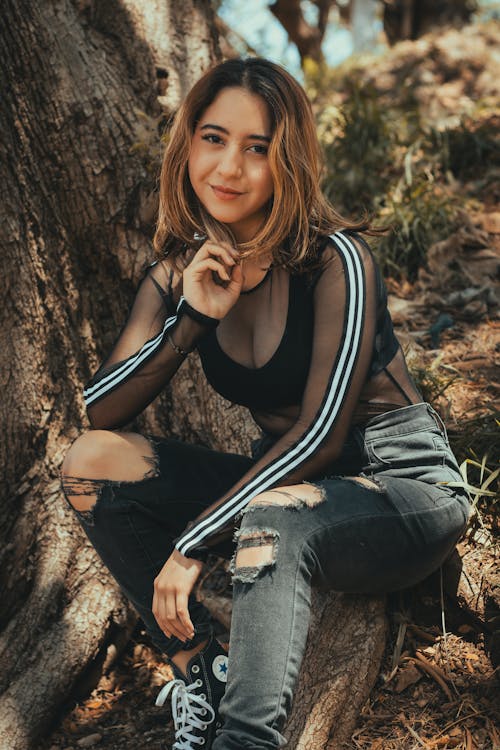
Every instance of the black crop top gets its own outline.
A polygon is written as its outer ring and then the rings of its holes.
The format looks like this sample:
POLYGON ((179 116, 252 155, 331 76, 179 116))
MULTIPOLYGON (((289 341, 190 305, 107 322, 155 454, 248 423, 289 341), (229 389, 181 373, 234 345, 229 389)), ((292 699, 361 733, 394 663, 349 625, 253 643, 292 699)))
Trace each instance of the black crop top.
POLYGON ((412 383, 389 316, 385 286, 370 249, 357 235, 337 231, 325 245, 320 269, 312 274, 293 275, 281 268, 274 268, 266 280, 248 293, 244 293, 216 328, 205 323, 182 297, 182 276, 171 288, 172 276, 161 261, 151 264, 140 284, 129 317, 109 357, 85 387, 84 394, 92 427, 110 429, 126 425, 149 404, 164 387, 184 360, 167 340, 175 332, 174 340, 184 348, 197 348, 208 380, 225 398, 250 408, 255 418, 279 413, 280 407, 297 406, 296 418, 252 468, 223 496, 202 513, 176 541, 176 548, 184 555, 202 557, 209 546, 233 529, 235 516, 259 493, 276 486, 299 483, 319 473, 340 455, 350 424, 374 413, 423 400, 412 383))
POLYGON ((307 290, 306 276, 289 276, 289 298, 284 332, 275 352, 268 361, 258 368, 247 367, 237 362, 227 355, 218 342, 217 329, 212 331, 199 342, 198 349, 203 369, 208 380, 215 390, 231 402, 240 404, 254 410, 267 410, 300 403, 304 390, 308 374, 311 355, 314 320, 311 291, 307 290))
MULTIPOLYGON (((246 367, 228 356, 219 343, 216 329, 207 334, 198 344, 198 350, 205 375, 214 389, 229 401, 248 407, 253 411, 273 410, 286 406, 295 405, 301 402, 309 372, 313 340, 314 320, 314 289, 316 279, 307 274, 289 277, 288 301, 284 332, 271 358, 260 367, 246 367)), ((382 370, 393 358, 399 347, 387 307, 387 293, 379 268, 375 266, 377 316, 372 357, 368 373, 369 379, 382 370)))

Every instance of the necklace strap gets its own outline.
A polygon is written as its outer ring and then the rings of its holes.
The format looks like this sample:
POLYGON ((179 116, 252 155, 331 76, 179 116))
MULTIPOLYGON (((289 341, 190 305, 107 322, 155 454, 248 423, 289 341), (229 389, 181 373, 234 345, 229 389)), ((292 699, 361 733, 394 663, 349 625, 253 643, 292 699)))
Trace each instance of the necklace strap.
POLYGON ((241 291, 240 294, 242 295, 249 294, 255 291, 261 287, 266 281, 268 279, 272 272, 272 266, 270 266, 267 271, 263 278, 254 286, 249 289, 241 291))

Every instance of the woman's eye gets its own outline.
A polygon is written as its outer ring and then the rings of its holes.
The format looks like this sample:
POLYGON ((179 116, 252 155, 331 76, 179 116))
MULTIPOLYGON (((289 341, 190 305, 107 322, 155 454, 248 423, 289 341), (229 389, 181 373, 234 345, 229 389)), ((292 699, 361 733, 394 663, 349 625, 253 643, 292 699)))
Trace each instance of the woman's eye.
POLYGON ((204 140, 210 143, 221 143, 222 139, 217 135, 213 134, 202 135, 202 140, 204 140))
POLYGON ((263 155, 265 155, 268 153, 268 149, 266 146, 258 145, 254 145, 250 148, 252 149, 256 149, 255 153, 263 155))

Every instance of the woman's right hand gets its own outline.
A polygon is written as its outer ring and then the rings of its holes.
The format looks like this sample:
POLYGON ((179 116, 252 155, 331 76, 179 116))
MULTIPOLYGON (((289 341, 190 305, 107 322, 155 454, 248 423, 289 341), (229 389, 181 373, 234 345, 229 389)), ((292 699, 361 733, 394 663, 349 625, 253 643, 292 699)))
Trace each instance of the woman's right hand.
POLYGON ((242 270, 237 250, 225 242, 217 243, 207 240, 199 249, 183 273, 183 295, 188 303, 199 312, 211 317, 222 320, 239 298, 243 282, 242 270))

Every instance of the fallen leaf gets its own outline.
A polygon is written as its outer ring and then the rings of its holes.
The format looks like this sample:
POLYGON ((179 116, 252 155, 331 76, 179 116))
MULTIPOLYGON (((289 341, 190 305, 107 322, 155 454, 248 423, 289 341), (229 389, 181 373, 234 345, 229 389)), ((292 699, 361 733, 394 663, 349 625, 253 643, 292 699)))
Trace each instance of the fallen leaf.
POLYGON ((397 693, 401 693, 409 686, 419 681, 422 677, 421 673, 412 663, 406 667, 400 670, 395 683, 394 690, 397 693))
POLYGON ((86 702, 85 707, 90 709, 94 709, 101 708, 102 706, 102 701, 100 700, 94 700, 86 702))

